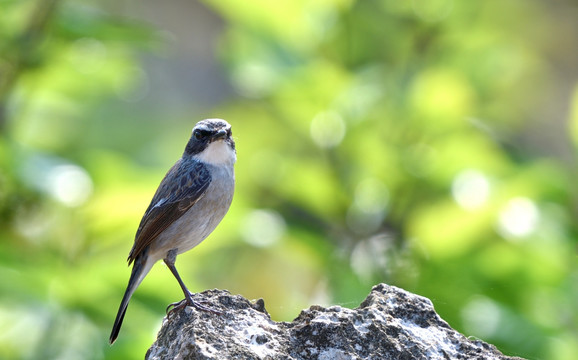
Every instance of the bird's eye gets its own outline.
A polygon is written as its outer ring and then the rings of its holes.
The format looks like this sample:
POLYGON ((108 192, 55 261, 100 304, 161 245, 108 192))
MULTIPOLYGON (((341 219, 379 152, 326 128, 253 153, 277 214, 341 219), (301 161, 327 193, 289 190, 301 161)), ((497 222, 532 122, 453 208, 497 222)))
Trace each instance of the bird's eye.
POLYGON ((228 128, 227 131, 227 135, 228 137, 232 136, 232 132, 231 128, 228 128))
POLYGON ((207 132, 199 129, 195 129, 197 130, 194 130, 193 135, 196 138, 194 139, 200 140, 207 136, 207 132))

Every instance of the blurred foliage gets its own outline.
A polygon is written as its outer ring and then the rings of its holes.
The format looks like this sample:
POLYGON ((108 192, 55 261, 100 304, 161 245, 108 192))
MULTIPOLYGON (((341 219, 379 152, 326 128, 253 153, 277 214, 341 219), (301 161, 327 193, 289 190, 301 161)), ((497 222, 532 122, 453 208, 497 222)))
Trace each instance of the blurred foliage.
MULTIPOLYGON (((290 320, 311 303, 357 306, 375 283, 386 282, 428 297, 453 328, 497 345, 504 353, 531 358, 570 359, 578 352, 577 176, 578 124, 578 83, 571 98, 549 97, 560 78, 550 53, 568 57, 577 50, 565 19, 556 18, 548 1, 511 1, 505 2, 304 0, 273 2, 267 1, 207 0, 202 3, 224 19, 225 27, 217 51, 235 92, 227 101, 203 112, 182 106, 158 117, 148 106, 142 57, 167 53, 165 33, 132 17, 116 15, 103 2, 0 0, 0 359, 141 359, 161 322, 165 305, 182 297, 176 282, 161 264, 155 267, 133 297, 118 343, 108 347, 108 333, 130 273, 124 263, 139 221, 162 176, 183 150, 193 123, 204 117, 223 117, 232 123, 238 146, 237 185, 233 207, 211 239, 190 253, 181 255, 177 264, 191 290, 219 287, 252 298, 263 297, 274 320, 290 320), (549 156, 523 140, 531 121, 547 107, 568 109, 567 128, 544 142, 569 144, 566 158, 549 156)), ((555 2, 577 13, 570 1, 555 2)))

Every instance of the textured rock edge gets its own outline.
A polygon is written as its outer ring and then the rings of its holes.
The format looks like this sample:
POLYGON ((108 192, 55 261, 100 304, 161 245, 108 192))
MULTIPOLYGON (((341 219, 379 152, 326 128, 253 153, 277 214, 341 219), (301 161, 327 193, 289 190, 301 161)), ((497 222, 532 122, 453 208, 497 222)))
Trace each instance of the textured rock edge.
POLYGON ((271 320, 261 299, 252 302, 239 295, 232 295, 226 290, 209 290, 195 295, 196 299, 221 312, 217 314, 197 311, 189 307, 165 317, 155 342, 146 354, 146 359, 314 359, 322 360, 343 359, 522 359, 503 355, 494 346, 479 340, 470 339, 454 330, 436 313, 431 300, 385 284, 375 285, 367 297, 355 310, 339 306, 323 307, 316 305, 302 311, 293 322, 276 322, 271 320))

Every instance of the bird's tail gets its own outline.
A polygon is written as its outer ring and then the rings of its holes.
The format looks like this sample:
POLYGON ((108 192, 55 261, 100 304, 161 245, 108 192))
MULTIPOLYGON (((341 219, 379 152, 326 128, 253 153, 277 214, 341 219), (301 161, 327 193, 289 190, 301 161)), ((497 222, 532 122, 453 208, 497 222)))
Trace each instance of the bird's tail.
POLYGON ((143 256, 139 256, 135 259, 129 282, 119 307, 115 321, 110 335, 109 342, 112 345, 117 338, 126 312, 131 296, 151 269, 155 262, 150 260, 145 252, 143 256))

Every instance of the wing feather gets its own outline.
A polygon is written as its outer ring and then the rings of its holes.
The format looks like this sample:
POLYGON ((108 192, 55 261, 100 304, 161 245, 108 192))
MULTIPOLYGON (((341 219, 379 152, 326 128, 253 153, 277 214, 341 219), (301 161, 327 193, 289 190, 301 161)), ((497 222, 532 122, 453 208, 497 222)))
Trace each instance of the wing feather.
POLYGON ((198 201, 202 198, 211 181, 211 177, 209 172, 205 165, 199 162, 185 163, 180 158, 164 177, 141 221, 135 237, 135 242, 129 254, 128 260, 129 264, 133 262, 139 254, 145 250, 160 234, 193 206, 198 201))

